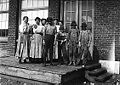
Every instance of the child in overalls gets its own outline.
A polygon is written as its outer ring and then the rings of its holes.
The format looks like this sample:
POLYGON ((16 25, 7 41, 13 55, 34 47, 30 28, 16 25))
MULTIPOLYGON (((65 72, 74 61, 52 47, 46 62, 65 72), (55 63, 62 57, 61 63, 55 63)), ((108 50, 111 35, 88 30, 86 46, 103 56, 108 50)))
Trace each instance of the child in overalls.
POLYGON ((79 59, 76 60, 80 60, 76 62, 78 63, 77 64, 81 63, 80 62, 81 59, 82 60, 82 64, 85 65, 89 63, 87 62, 90 62, 92 60, 91 55, 89 51, 89 48, 91 44, 92 38, 90 30, 87 28, 87 24, 85 22, 81 24, 83 25, 81 26, 82 30, 80 31, 79 40, 79 52, 80 56, 79 59))
POLYGON ((69 44, 69 64, 67 65, 73 65, 71 64, 75 65, 76 63, 76 54, 77 50, 78 38, 79 32, 75 21, 72 21, 71 26, 71 30, 70 28, 68 36, 69 44))

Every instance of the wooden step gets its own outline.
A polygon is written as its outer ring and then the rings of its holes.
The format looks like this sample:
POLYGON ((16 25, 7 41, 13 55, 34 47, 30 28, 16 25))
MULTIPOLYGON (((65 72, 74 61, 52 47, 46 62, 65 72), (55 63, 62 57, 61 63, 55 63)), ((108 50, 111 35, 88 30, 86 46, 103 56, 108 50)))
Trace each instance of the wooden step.
POLYGON ((96 76, 96 77, 101 75, 107 72, 108 71, 104 68, 99 68, 92 71, 89 71, 88 75, 92 76, 96 76))
POLYGON ((108 73, 107 73, 100 75, 100 76, 95 78, 96 81, 100 82, 104 82, 108 80, 112 77, 112 74, 108 73))
POLYGON ((86 66, 85 67, 86 70, 91 71, 96 69, 101 68, 101 64, 99 63, 95 63, 97 64, 94 64, 86 66))

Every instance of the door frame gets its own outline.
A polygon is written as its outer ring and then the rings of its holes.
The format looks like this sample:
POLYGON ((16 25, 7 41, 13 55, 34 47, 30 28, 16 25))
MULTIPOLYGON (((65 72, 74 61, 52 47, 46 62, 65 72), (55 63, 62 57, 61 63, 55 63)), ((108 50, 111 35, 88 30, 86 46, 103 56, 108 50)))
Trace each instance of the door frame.
MULTIPOLYGON (((83 20, 78 18, 81 17, 82 17, 82 1, 76 0, 77 5, 76 6, 77 10, 76 14, 76 18, 77 20, 76 21, 78 25, 80 30, 81 30, 81 26, 80 28, 82 21, 83 20), (80 4, 81 4, 81 5, 80 6, 80 4)), ((66 14, 65 13, 66 7, 65 9, 66 1, 71 1, 69 0, 61 0, 60 5, 60 21, 61 19, 64 23, 64 27, 66 27, 65 22, 65 18, 64 18, 66 14)), ((91 54, 93 58, 93 54, 94 42, 94 0, 92 0, 92 37, 91 50, 91 54)), ((73 1, 75 0, 70 0, 73 1)))

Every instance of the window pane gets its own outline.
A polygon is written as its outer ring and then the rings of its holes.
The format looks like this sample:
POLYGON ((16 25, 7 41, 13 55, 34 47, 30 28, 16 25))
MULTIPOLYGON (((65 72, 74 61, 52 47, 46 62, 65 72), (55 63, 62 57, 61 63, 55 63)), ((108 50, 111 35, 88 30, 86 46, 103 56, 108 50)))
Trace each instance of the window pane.
POLYGON ((2 14, 0 14, 0 21, 2 21, 2 14))
MULTIPOLYGON (((48 7, 48 1, 50 0, 22 0, 22 10, 23 10, 21 14, 23 14, 21 16, 21 20, 24 16, 28 16, 30 25, 31 23, 35 23, 35 20, 33 20, 37 17, 43 18, 47 18, 48 16, 48 8, 45 7, 48 7)), ((21 21, 23 21, 22 19, 21 21)))
POLYGON ((32 11, 28 11, 27 14, 28 18, 31 19, 32 19, 33 13, 32 15, 33 12, 32 11))
POLYGON ((43 18, 43 10, 39 10, 38 12, 38 16, 41 18, 43 18))
POLYGON ((0 11, 2 11, 2 6, 3 6, 0 2, 0 11))
POLYGON ((48 10, 43 10, 43 17, 41 18, 47 18, 48 16, 48 10))
POLYGON ((48 0, 22 0, 22 9, 28 9, 41 8, 48 7, 48 0))
POLYGON ((76 19, 75 12, 68 12, 67 14, 66 12, 67 20, 66 18, 67 22, 72 21, 76 19))
POLYGON ((1 22, 1 27, 2 25, 1 29, 6 29, 5 26, 6 28, 5 23, 6 22, 1 22))
POLYGON ((43 4, 44 6, 48 6, 48 2, 50 1, 46 0, 42 0, 44 1, 43 4))
POLYGON ((72 1, 72 11, 76 11, 76 2, 74 1, 72 1))
POLYGON ((92 8, 92 0, 88 1, 88 10, 91 10, 92 8))
MULTIPOLYGON (((34 0, 28 0, 27 3, 28 4, 27 8, 32 8, 32 1, 34 0)), ((35 0, 35 1, 36 1, 37 0, 35 0)))
POLYGON ((9 0, 7 0, 5 1, 9 3, 9 0))
POLYGON ((3 6, 2 11, 3 11, 7 10, 7 6, 6 5, 8 4, 4 3, 2 4, 3 6))
POLYGON ((2 21, 6 21, 7 17, 6 19, 7 15, 6 14, 2 14, 2 21))
POLYGON ((37 17, 41 17, 37 14, 39 14, 38 11, 32 11, 33 16, 32 17, 31 19, 35 19, 37 17))
POLYGON ((6 3, 6 10, 9 10, 9 3, 6 3))
POLYGON ((8 29, 8 21, 6 21, 6 29, 8 29))
POLYGON ((0 31, 0 36, 1 36, 5 37, 7 33, 8 27, 8 16, 9 4, 9 0, 0 0, 0 29, 3 29, 1 30, 0 31), (5 12, 6 12, 6 13, 5 14, 5 12), (6 30, 5 31, 5 29, 6 29, 6 30))
POLYGON ((87 10, 87 1, 83 0, 82 3, 82 10, 87 10))
POLYGON ((41 9, 41 7, 45 6, 43 2, 43 0, 38 0, 38 4, 37 2, 38 7, 40 7, 41 9))
POLYGON ((9 16, 7 12, 6 14, 6 21, 8 21, 8 16, 9 16))
POLYGON ((71 6, 70 4, 71 3, 66 1, 66 10, 69 11, 70 11, 70 7, 71 9, 70 5, 71 6))
POLYGON ((37 8, 37 0, 33 0, 33 8, 37 8))
POLYGON ((27 0, 22 0, 22 9, 26 9, 27 7, 27 0))
POLYGON ((2 24, 0 20, 0 30, 2 28, 1 24, 2 24))

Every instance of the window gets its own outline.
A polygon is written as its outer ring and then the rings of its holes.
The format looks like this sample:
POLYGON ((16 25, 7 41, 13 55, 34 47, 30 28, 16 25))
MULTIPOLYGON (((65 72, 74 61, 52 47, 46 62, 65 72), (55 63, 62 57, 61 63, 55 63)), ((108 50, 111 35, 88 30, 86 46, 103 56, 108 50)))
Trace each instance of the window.
POLYGON ((91 29, 92 33, 92 42, 90 48, 90 53, 93 54, 93 49, 94 39, 94 35, 93 37, 94 33, 94 0, 65 0, 64 3, 64 27, 68 30, 69 30, 71 26, 70 25, 73 20, 77 22, 79 28, 81 31, 81 26, 82 22, 86 22, 87 24, 87 28, 90 29, 91 29))
POLYGON ((28 16, 29 18, 29 22, 30 24, 36 22, 33 20, 37 17, 43 18, 47 18, 48 16, 48 1, 50 0, 22 0, 22 4, 21 15, 21 22, 24 16, 28 16))
POLYGON ((77 22, 78 26, 80 27, 82 22, 86 22, 88 24, 86 25, 90 25, 87 27, 91 27, 92 29, 93 25, 93 13, 94 15, 93 11, 94 7, 93 9, 94 4, 93 6, 94 1, 92 0, 69 0, 68 2, 68 0, 64 2, 64 19, 65 27, 70 28, 69 26, 70 26, 71 21, 73 21, 73 20, 77 22))
POLYGON ((8 16, 9 4, 9 0, 0 0, 0 37, 7 37, 8 33, 8 16))

